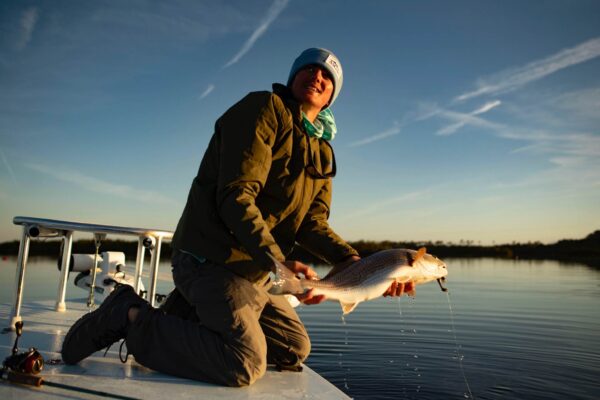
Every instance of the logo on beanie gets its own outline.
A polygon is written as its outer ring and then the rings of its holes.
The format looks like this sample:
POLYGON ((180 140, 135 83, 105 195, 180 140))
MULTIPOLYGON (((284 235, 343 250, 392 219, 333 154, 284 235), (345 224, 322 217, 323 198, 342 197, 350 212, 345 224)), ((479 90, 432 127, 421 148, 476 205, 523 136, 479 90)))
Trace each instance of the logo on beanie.
POLYGON ((331 55, 330 54, 324 62, 332 67, 332 68, 335 72, 338 79, 340 76, 340 67, 336 59, 331 55))

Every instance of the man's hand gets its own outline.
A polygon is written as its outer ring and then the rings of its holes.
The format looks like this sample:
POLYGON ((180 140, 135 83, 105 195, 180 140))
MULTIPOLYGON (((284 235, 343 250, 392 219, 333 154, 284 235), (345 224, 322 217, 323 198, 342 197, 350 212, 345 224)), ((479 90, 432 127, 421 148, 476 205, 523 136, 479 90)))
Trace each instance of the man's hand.
POLYGON ((384 297, 392 296, 393 297, 397 297, 402 296, 405 292, 407 295, 414 296, 415 294, 415 284, 411 281, 404 283, 394 281, 392 284, 383 294, 384 297))
MULTIPOLYGON (((303 274, 306 279, 318 279, 318 275, 311 267, 298 261, 286 261, 282 263, 289 269, 296 274, 303 274)), ((325 300, 325 296, 321 295, 313 296, 313 289, 311 289, 304 293, 295 295, 298 299, 302 303, 310 305, 314 304, 318 304, 325 300)))

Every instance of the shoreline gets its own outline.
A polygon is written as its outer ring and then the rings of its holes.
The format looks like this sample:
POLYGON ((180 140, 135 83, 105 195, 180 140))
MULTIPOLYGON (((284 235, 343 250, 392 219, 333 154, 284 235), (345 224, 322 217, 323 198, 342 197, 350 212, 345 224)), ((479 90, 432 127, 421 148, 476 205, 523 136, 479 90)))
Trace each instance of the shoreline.
MULTIPOLYGON (((581 239, 566 239, 550 244, 543 244, 538 242, 502 244, 489 246, 475 245, 470 243, 458 244, 438 242, 356 241, 349 243, 364 257, 381 250, 396 248, 410 248, 415 249, 426 246, 428 252, 442 258, 494 258, 524 260, 552 260, 581 263, 594 268, 600 268, 600 229, 581 239)), ((61 240, 56 239, 31 240, 30 256, 47 256, 56 257, 60 254, 61 240)), ((138 242, 119 240, 105 240, 100 251, 106 250, 123 252, 129 257, 135 257, 138 242)), ((305 262, 318 264, 324 262, 300 247, 296 247, 289 258, 305 262)), ((94 254, 95 248, 93 240, 78 240, 73 243, 73 253, 83 253, 94 254)), ((0 243, 0 256, 17 256, 19 247, 19 240, 0 243)), ((161 260, 168 260, 171 255, 170 243, 164 243, 161 254, 161 260)))

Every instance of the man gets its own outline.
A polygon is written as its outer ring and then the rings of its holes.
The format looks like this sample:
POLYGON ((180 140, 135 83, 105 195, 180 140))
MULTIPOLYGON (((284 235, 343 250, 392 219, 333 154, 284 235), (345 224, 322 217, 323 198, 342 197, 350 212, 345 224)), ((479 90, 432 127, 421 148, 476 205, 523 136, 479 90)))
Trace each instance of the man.
MULTIPOLYGON (((264 374, 268 363, 287 369, 297 369, 310 353, 310 339, 296 313, 284 297, 269 294, 269 272, 274 268, 269 253, 293 271, 315 279, 316 273, 304 263, 285 259, 296 243, 334 265, 330 274, 336 273, 359 258, 358 253, 331 229, 327 221, 331 199, 331 180, 337 171, 334 154, 329 142, 336 134, 335 120, 329 108, 340 92, 343 81, 342 65, 334 54, 325 49, 311 48, 303 52, 293 63, 286 86, 274 83, 272 92, 252 92, 224 113, 215 124, 215 131, 191 187, 187 202, 173 239, 173 276, 176 288, 167 311, 153 309, 127 286, 116 289, 98 309, 77 321, 66 335, 62 351, 64 362, 73 364, 124 337, 128 350, 142 365, 169 374, 232 386, 249 385, 264 374)), ((310 291, 297 297, 306 304, 321 303, 325 296, 313 296, 310 291)), ((393 284, 385 295, 401 295, 405 286, 393 284)))

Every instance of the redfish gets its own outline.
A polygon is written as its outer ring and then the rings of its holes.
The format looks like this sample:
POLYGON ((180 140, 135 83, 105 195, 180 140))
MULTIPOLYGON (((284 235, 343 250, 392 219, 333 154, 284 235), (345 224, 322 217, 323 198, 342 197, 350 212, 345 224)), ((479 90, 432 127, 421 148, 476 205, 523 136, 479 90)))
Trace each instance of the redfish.
POLYGON ((421 248, 417 251, 408 249, 392 249, 380 251, 357 261, 335 275, 321 279, 306 279, 296 277, 293 272, 280 262, 271 256, 276 266, 276 275, 271 292, 275 294, 299 294, 313 288, 313 295, 324 295, 330 300, 339 300, 344 314, 352 312, 359 303, 381 297, 393 282, 404 283, 411 281, 416 285, 436 280, 444 292, 448 290, 441 284, 448 273, 447 266, 443 261, 434 256, 427 253, 425 248, 421 248))

